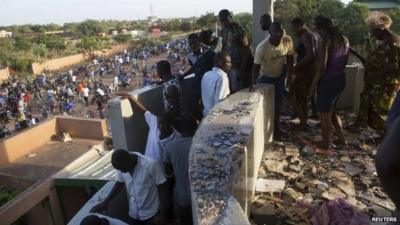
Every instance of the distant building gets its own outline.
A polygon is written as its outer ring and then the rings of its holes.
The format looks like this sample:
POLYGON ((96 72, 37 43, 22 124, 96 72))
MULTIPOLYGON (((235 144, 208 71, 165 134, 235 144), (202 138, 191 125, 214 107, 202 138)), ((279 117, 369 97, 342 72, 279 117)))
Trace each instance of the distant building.
POLYGON ((5 30, 0 30, 0 38, 8 37, 12 37, 12 34, 14 33, 10 32, 9 32, 5 30))
POLYGON ((368 6, 369 10, 374 11, 387 11, 395 8, 400 7, 400 0, 365 0, 360 2, 368 6))
POLYGON ((161 29, 157 27, 152 27, 154 28, 150 28, 149 31, 150 35, 153 36, 161 36, 161 29))
POLYGON ((101 33, 97 33, 97 36, 101 37, 105 37, 108 35, 106 33, 102 32, 101 33))
POLYGON ((142 37, 146 35, 146 32, 141 30, 131 30, 133 31, 129 31, 129 32, 132 36, 132 37, 136 38, 134 37, 142 37))
POLYGON ((118 31, 116 30, 112 30, 111 32, 112 36, 118 35, 118 31))
POLYGON ((125 34, 128 33, 128 29, 124 28, 122 30, 121 28, 121 33, 125 34))

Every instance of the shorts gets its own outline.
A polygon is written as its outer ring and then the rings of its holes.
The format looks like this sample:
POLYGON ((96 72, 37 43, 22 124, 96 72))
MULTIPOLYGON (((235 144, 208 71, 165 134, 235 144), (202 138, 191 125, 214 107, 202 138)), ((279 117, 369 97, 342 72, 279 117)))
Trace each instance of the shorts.
POLYGON ((335 105, 339 95, 342 93, 345 87, 345 75, 344 73, 330 78, 322 78, 319 82, 317 88, 317 97, 316 108, 318 112, 323 113, 328 113, 332 111, 334 106, 335 105))

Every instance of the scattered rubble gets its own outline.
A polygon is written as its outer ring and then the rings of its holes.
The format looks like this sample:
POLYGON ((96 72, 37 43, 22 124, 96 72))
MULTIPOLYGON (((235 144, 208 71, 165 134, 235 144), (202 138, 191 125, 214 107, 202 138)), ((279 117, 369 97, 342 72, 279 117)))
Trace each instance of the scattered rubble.
POLYGON ((279 220, 274 224, 311 224, 315 225, 326 224, 354 224, 361 225, 370 223, 370 216, 388 216, 396 208, 381 188, 375 167, 374 160, 382 134, 370 128, 364 129, 357 133, 345 132, 346 139, 348 142, 346 146, 336 146, 332 144, 329 152, 316 151, 312 143, 321 132, 316 128, 317 122, 309 122, 311 126, 307 132, 294 133, 292 128, 294 124, 289 117, 283 117, 281 122, 283 131, 289 135, 281 142, 267 143, 260 169, 252 215, 257 215, 253 219, 256 224, 271 224, 267 222, 256 220, 262 214, 270 215, 273 208, 273 215, 279 220), (276 188, 267 189, 271 186, 275 188, 278 180, 280 184, 285 184, 283 190, 276 188))

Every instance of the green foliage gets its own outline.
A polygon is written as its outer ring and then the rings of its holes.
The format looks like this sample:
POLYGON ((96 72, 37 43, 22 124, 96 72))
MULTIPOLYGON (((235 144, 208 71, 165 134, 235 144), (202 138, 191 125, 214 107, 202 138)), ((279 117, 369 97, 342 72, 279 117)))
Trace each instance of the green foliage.
POLYGON ((397 33, 400 33, 400 7, 398 7, 394 9, 389 12, 389 16, 391 17, 393 21, 392 30, 397 33))
POLYGON ((196 22, 199 26, 201 28, 209 28, 214 27, 217 22, 218 22, 218 18, 217 15, 214 14, 216 13, 208 12, 204 15, 200 16, 200 17, 196 22))
POLYGON ((344 9, 344 5, 343 2, 336 0, 321 0, 320 3, 319 7, 318 12, 317 14, 326 16, 330 18, 334 18, 337 15, 344 9))
POLYGON ((129 34, 119 34, 115 36, 114 35, 113 40, 120 44, 122 43, 126 43, 132 40, 132 36, 129 34))
POLYGON ((76 30, 77 33, 82 36, 93 36, 99 34, 97 33, 105 32, 105 26, 101 23, 99 21, 93 20, 87 20, 77 25, 76 30))
POLYGON ((18 36, 16 37, 15 38, 15 47, 17 50, 28 51, 30 50, 33 44, 31 38, 22 36, 18 36))
POLYGON ((349 38, 351 45, 358 48, 358 49, 363 50, 370 40, 369 34, 369 30, 365 23, 365 19, 368 17, 369 11, 368 7, 366 5, 358 3, 350 3, 347 7, 342 10, 337 16, 336 22, 342 32, 349 38))
POLYGON ((98 40, 93 36, 89 36, 81 39, 81 42, 76 46, 83 49, 91 51, 96 50, 98 47, 98 40))
POLYGON ((18 194, 16 190, 15 189, 9 190, 1 189, 0 192, 0 207, 7 203, 9 201, 16 197, 18 194))
POLYGON ((60 51, 65 49, 66 47, 66 42, 65 38, 54 35, 50 36, 43 34, 44 35, 40 35, 37 39, 37 43, 43 45, 50 50, 56 50, 60 51))
POLYGON ((46 55, 48 51, 48 50, 45 45, 41 44, 37 44, 33 50, 33 53, 36 57, 40 59, 40 58, 44 58, 46 55))
POLYGON ((181 31, 187 32, 192 30, 192 28, 193 28, 191 23, 187 21, 186 22, 182 22, 179 27, 181 31))
POLYGON ((234 15, 233 19, 244 28, 245 32, 246 33, 249 40, 251 43, 252 37, 252 33, 253 19, 253 15, 249 13, 240 13, 235 15, 234 15))
POLYGON ((19 72, 23 72, 31 70, 30 69, 30 65, 32 64, 33 60, 27 58, 23 58, 20 57, 16 58, 11 59, 11 64, 10 66, 19 72))

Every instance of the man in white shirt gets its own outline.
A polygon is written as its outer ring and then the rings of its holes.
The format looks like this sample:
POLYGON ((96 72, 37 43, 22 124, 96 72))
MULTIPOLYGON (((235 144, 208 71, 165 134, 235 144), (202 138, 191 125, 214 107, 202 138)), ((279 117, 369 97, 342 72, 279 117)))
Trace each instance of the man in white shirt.
POLYGON ((216 54, 214 61, 214 68, 210 71, 205 74, 202 79, 201 84, 202 101, 204 106, 203 113, 204 118, 218 102, 226 98, 230 93, 229 84, 229 80, 227 74, 231 66, 231 61, 230 56, 224 52, 220 52, 216 54))
POLYGON ((96 91, 99 95, 103 97, 105 94, 105 92, 100 88, 99 87, 96 91))
POLYGON ((118 91, 119 89, 119 79, 117 75, 115 75, 113 79, 113 81, 114 91, 118 91))
POLYGON ((84 87, 83 92, 83 97, 86 104, 87 107, 89 104, 89 91, 90 91, 88 87, 84 87))
POLYGON ((109 217, 105 215, 99 214, 91 214, 82 219, 80 225, 128 225, 128 224, 120 220, 109 217))
POLYGON ((112 199, 122 190, 125 185, 128 194, 129 210, 128 214, 132 220, 130 224, 137 225, 150 225, 154 224, 162 225, 166 224, 166 210, 168 210, 167 201, 168 203, 168 192, 165 174, 160 164, 152 159, 137 152, 129 152, 125 150, 116 150, 112 155, 111 162, 114 168, 118 171, 115 184, 112 190, 105 200, 92 208, 91 212, 100 212, 106 210, 111 199, 112 199))
POLYGON ((160 116, 155 115, 149 111, 137 100, 132 96, 124 94, 117 94, 120 96, 129 100, 131 104, 133 110, 137 108, 140 112, 144 114, 145 119, 149 129, 145 152, 145 155, 153 159, 163 165, 163 157, 166 145, 172 141, 173 141, 181 136, 180 133, 175 130, 171 124, 170 114, 166 113, 160 116), (138 107, 133 107, 136 105, 138 107))

